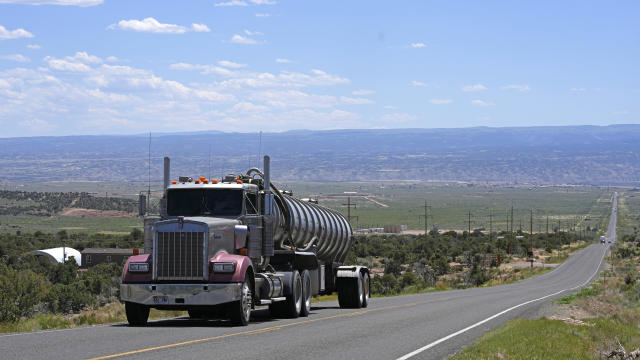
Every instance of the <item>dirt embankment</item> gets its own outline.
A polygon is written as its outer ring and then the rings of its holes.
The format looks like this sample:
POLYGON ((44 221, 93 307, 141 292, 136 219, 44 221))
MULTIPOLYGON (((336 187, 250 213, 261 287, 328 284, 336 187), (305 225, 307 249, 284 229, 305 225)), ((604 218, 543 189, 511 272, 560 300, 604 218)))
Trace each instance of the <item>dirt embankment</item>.
POLYGON ((61 214, 63 216, 76 217, 99 218, 128 218, 133 216, 133 215, 124 211, 110 210, 98 210, 94 209, 74 208, 68 208, 63 210, 61 214))

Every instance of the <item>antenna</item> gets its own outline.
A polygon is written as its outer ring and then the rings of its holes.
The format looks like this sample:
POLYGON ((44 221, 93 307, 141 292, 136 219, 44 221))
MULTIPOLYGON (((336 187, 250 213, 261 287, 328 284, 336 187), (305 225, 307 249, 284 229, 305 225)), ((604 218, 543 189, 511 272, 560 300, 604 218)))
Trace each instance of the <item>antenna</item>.
POLYGON ((147 209, 151 208, 150 207, 150 188, 151 168, 151 132, 149 132, 148 151, 148 185, 147 204, 147 209))
POLYGON ((257 163, 259 168, 259 166, 261 157, 262 143, 262 131, 260 131, 259 134, 259 141, 258 154, 258 158, 257 163))

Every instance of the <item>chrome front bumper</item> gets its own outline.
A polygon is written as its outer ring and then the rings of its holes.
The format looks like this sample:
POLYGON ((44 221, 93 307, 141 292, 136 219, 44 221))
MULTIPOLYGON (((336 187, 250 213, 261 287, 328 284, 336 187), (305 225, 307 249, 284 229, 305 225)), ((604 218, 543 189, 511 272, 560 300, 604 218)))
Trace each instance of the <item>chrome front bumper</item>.
POLYGON ((120 297, 122 301, 154 306, 171 305, 169 306, 210 305, 215 305, 240 300, 241 298, 241 283, 227 283, 223 284, 120 284, 120 297))

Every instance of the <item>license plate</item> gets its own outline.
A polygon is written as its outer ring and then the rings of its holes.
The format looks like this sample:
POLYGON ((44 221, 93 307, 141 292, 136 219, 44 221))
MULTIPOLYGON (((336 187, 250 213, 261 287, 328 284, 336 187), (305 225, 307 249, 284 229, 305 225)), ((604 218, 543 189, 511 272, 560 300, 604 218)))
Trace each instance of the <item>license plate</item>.
POLYGON ((168 296, 153 296, 153 303, 156 304, 168 304, 169 301, 168 296))

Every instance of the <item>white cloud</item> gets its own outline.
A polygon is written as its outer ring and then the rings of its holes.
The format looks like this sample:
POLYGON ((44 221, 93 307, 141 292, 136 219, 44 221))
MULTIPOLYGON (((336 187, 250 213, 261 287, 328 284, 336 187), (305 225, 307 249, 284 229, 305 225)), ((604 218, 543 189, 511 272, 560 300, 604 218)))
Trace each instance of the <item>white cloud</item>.
POLYGON ((398 107, 391 105, 386 105, 382 107, 385 109, 392 110, 398 109, 396 108, 398 107))
POLYGON ((474 85, 466 85, 462 87, 462 90, 466 92, 472 92, 488 90, 488 88, 481 84, 476 84, 474 85))
POLYGON ((22 127, 27 128, 32 131, 36 133, 46 133, 54 130, 58 127, 48 122, 37 118, 36 119, 24 120, 17 123, 22 127))
POLYGON ((0 40, 16 39, 21 38, 30 38, 34 37, 33 34, 21 28, 19 28, 15 30, 9 30, 4 27, 5 26, 0 25, 0 40))
POLYGON ((414 120, 418 118, 417 117, 413 115, 405 113, 391 113, 389 114, 385 114, 380 117, 381 120, 386 123, 406 123, 414 120))
POLYGON ((628 115, 630 112, 627 110, 619 110, 621 111, 616 111, 612 112, 612 115, 628 115))
POLYGON ((513 84, 511 85, 507 85, 502 87, 503 90, 515 90, 521 92, 527 92, 531 90, 529 86, 527 85, 523 85, 513 84))
POLYGON ((265 35, 261 32, 246 30, 245 28, 244 33, 249 36, 260 35, 265 35))
POLYGON ((171 64, 171 69, 195 71, 208 76, 193 77, 188 84, 169 77, 159 77, 152 70, 111 63, 106 55, 102 58, 85 52, 73 53, 66 56, 44 58, 45 68, 0 70, 0 126, 9 128, 5 136, 35 135, 38 121, 43 119, 51 125, 59 126, 53 130, 56 134, 113 132, 122 133, 144 132, 150 128, 166 131, 184 130, 185 122, 189 124, 189 130, 218 129, 228 131, 242 131, 248 122, 268 131, 280 131, 293 128, 324 129, 370 126, 381 118, 363 120, 354 104, 372 103, 362 96, 335 96, 321 92, 327 87, 349 84, 349 79, 317 69, 304 72, 283 71, 274 73, 251 71, 247 68, 223 67, 237 63, 227 60, 206 65, 183 63, 171 64), (10 126, 12 119, 20 119, 24 126, 10 126), (349 106, 355 111, 344 111, 349 106), (33 125, 33 130, 26 125, 33 125))
POLYGON ((81 62, 76 62, 65 59, 58 59, 48 56, 43 59, 48 65, 50 69, 59 71, 70 72, 88 72, 92 69, 87 65, 81 62))
POLYGON ((376 92, 372 90, 360 89, 358 90, 352 91, 353 96, 354 95, 361 96, 366 95, 370 95, 375 93, 376 92))
POLYGON ((0 0, 0 3, 8 3, 30 5, 52 5, 71 6, 88 7, 102 4, 104 0, 0 0))
POLYGON ((252 100, 266 103, 270 107, 281 109, 294 108, 329 108, 338 104, 337 100, 334 96, 326 95, 311 94, 296 90, 268 90, 258 92, 251 96, 252 100))
POLYGON ((256 5, 275 5, 276 3, 276 1, 270 0, 248 0, 252 3, 256 5))
POLYGON ((425 44, 421 42, 416 42, 418 43, 411 43, 410 47, 411 46, 413 48, 423 48, 427 46, 425 44))
POLYGON ((231 43, 242 44, 250 45, 254 45, 262 43, 254 39, 242 36, 238 34, 234 34, 230 40, 231 43))
POLYGON ((248 3, 244 1, 240 0, 231 0, 229 1, 216 3, 213 5, 218 7, 222 6, 224 7, 229 6, 248 6, 248 3))
POLYGON ((570 89, 571 92, 586 92, 586 88, 577 88, 575 87, 570 89))
POLYGON ((261 18, 266 18, 271 16, 271 14, 267 13, 256 13, 255 16, 261 18))
POLYGON ((207 25, 203 24, 201 24, 193 23, 191 27, 192 31, 197 32, 208 32, 212 31, 210 29, 207 25))
POLYGON ((345 103, 346 104, 355 105, 372 104, 375 102, 371 100, 366 98, 355 98, 343 96, 340 97, 341 102, 345 103))
POLYGON ((117 28, 122 30, 153 33, 176 34, 182 34, 187 32, 187 28, 183 26, 174 24, 161 23, 151 16, 142 20, 122 20, 115 24, 109 26, 110 29, 117 28))
POLYGON ((438 99, 432 98, 434 99, 430 99, 427 101, 431 104, 441 105, 442 104, 449 104, 453 103, 453 100, 451 99, 438 99))
POLYGON ((114 56, 108 56, 106 59, 107 62, 116 62, 120 61, 120 59, 114 56))
POLYGON ((77 53, 73 56, 69 56, 65 57, 65 60, 72 62, 79 62, 87 64, 95 64, 102 63, 102 59, 96 56, 92 55, 90 55, 86 52, 75 52, 77 53))
POLYGON ((237 69, 246 67, 246 64, 235 63, 235 62, 224 60, 220 60, 222 61, 218 61, 218 65, 229 68, 237 69))
POLYGON ((429 85, 427 83, 414 80, 410 83, 411 86, 420 87, 425 87, 429 85))
POLYGON ((487 102, 482 100, 472 100, 471 102, 473 105, 485 107, 495 106, 495 103, 491 102, 487 102))
POLYGON ((275 61, 278 63, 292 63, 292 61, 288 59, 282 58, 277 58, 275 61))
POLYGON ((29 58, 24 56, 21 54, 10 54, 8 55, 2 55, 1 54, 0 59, 8 60, 25 63, 27 62, 31 62, 29 58))
POLYGON ((27 45, 27 48, 34 50, 42 49, 41 48, 41 46, 37 44, 31 44, 27 45))
POLYGON ((251 113, 261 113, 265 112, 269 110, 269 107, 262 105, 257 105, 250 102, 242 102, 235 104, 230 110, 229 108, 229 112, 234 113, 240 113, 244 114, 251 113))

